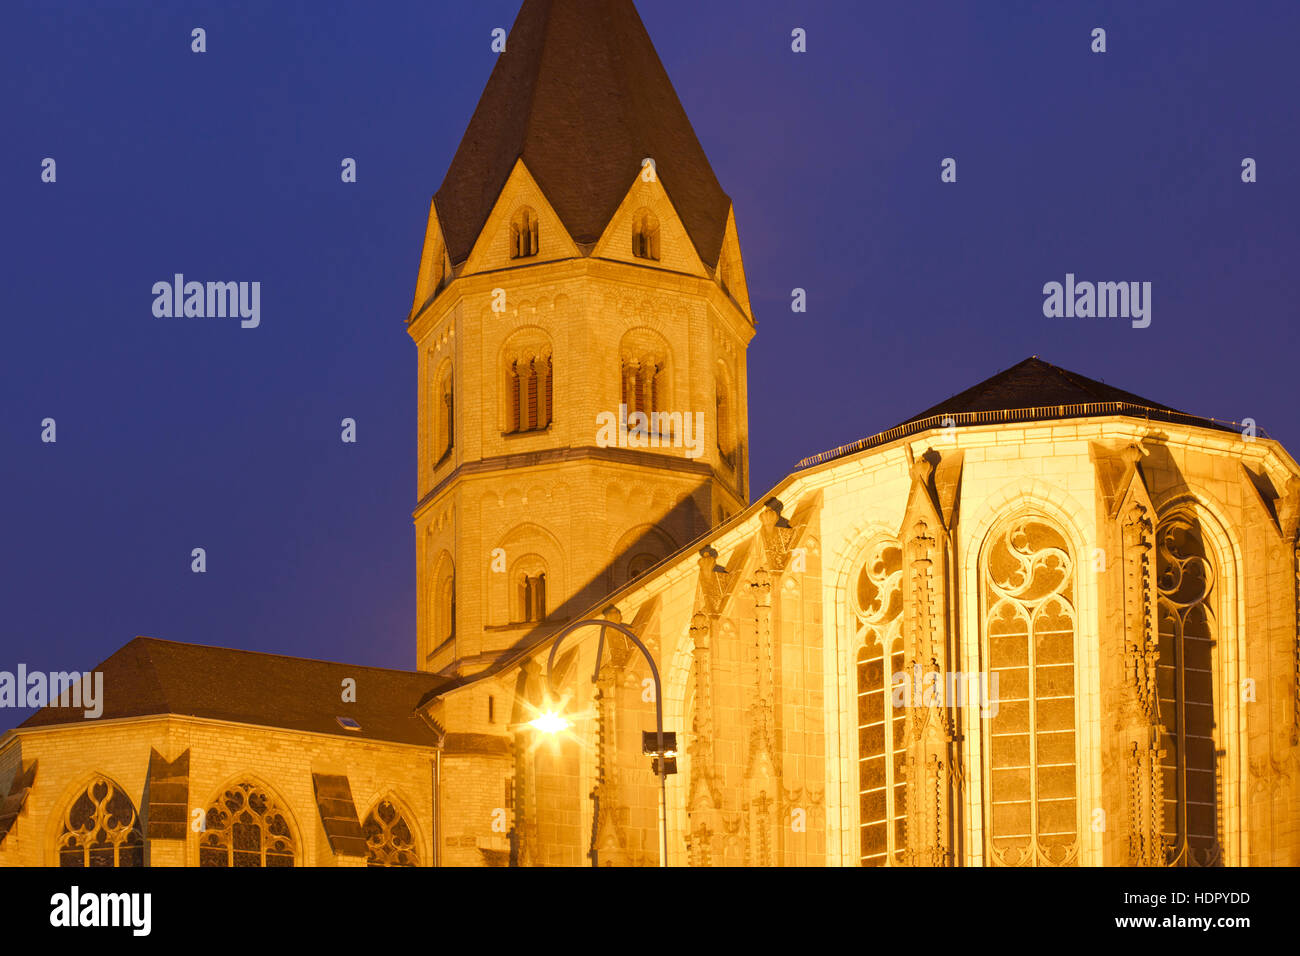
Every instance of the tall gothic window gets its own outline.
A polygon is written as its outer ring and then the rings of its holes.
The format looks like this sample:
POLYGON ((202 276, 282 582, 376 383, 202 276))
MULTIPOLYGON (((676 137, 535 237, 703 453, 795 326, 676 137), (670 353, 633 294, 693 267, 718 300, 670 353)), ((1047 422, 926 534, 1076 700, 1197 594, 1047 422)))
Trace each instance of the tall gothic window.
POLYGON ((1216 865, 1222 862, 1219 834, 1219 773, 1214 692, 1216 623, 1212 605, 1217 574, 1198 522, 1188 514, 1179 512, 1161 518, 1157 534, 1157 563, 1159 659, 1157 670, 1159 708, 1162 730, 1164 801, 1164 839, 1172 865, 1216 865))
POLYGON ((537 255, 539 248, 539 229, 537 216, 534 210, 524 205, 517 211, 512 219, 511 232, 511 259, 525 258, 537 255))
POLYGON ((288 816, 263 789, 253 784, 245 782, 231 787, 213 802, 207 811, 204 830, 200 836, 200 867, 293 867, 295 859, 295 847, 288 821, 288 816))
POLYGON ((904 774, 906 743, 906 708, 894 706, 894 678, 904 672, 902 637, 901 549, 896 541, 880 537, 870 543, 856 579, 852 605, 860 648, 857 657, 861 865, 882 866, 901 863, 905 847, 906 793, 904 774))
POLYGON ((990 815, 988 836, 991 862, 1001 865, 1075 865, 1079 844, 1076 750, 1076 634, 1074 560, 1069 544, 1059 527, 1044 517, 1022 515, 1002 522, 990 537, 982 568, 986 646, 992 696, 996 690, 997 710, 985 723, 990 815))
POLYGON ((658 261, 660 258, 660 230, 658 218, 648 208, 643 208, 634 215, 633 228, 633 255, 638 258, 658 261))
POLYGON ((515 357, 510 360, 507 371, 508 413, 508 433, 516 433, 543 430, 549 427, 552 416, 552 361, 549 353, 538 354, 515 357))
POLYGON ((63 820, 58 850, 60 867, 142 867, 144 863, 144 846, 141 826, 136 809, 129 797, 111 781, 98 775, 73 802, 63 820))
POLYGON ((367 866, 413 867, 418 866, 418 856, 412 832, 398 808, 391 800, 381 800, 369 814, 364 822, 363 831, 367 844, 367 866))

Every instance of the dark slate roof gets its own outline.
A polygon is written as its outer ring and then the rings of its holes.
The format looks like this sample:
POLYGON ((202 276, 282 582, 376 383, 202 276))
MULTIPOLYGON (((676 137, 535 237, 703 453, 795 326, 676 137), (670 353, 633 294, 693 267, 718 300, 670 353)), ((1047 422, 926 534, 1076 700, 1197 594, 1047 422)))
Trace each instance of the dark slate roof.
POLYGON ((655 160, 657 174, 702 259, 711 267, 717 264, 731 202, 722 189, 631 0, 525 0, 434 202, 452 261, 459 264, 468 255, 518 158, 522 158, 574 240, 592 244, 599 238, 649 156, 655 160))
MULTIPOLYGON (((435 732, 414 712, 417 705, 448 680, 425 672, 391 670, 137 637, 94 669, 103 673, 103 712, 98 720, 170 714, 201 717, 284 729, 430 746, 436 742, 435 732), (356 703, 342 702, 342 681, 347 677, 356 680, 356 703), (335 718, 348 716, 360 723, 360 731, 347 731, 335 718)), ((80 708, 46 706, 20 725, 20 729, 74 723, 93 723, 80 708)))
POLYGON ((1187 414, 1155 401, 1053 365, 1033 356, 921 412, 887 431, 802 460, 796 470, 859 452, 938 425, 943 416, 952 416, 955 426, 1019 422, 1120 414, 1227 430, 1236 430, 1236 424, 1187 414))
POLYGON ((1165 405, 1056 366, 1033 356, 913 416, 908 422, 918 421, 938 415, 985 411, 1016 410, 1048 406, 1062 406, 1118 402, 1171 412, 1178 411, 1165 405))

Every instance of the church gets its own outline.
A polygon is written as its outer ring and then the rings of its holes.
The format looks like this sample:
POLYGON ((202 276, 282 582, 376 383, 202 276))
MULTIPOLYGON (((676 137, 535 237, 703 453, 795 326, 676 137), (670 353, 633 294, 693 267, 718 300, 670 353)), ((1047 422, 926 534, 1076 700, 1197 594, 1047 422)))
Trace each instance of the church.
POLYGON ((750 500, 746 351, 755 332, 736 217, 630 0, 526 0, 430 209, 407 332, 415 346, 419 388, 415 554, 419 598, 413 670, 395 671, 137 637, 102 662, 102 714, 49 705, 0 738, 0 866, 1300 866, 1300 466, 1277 441, 1168 407, 1032 356, 885 431, 804 460, 773 489, 750 500))

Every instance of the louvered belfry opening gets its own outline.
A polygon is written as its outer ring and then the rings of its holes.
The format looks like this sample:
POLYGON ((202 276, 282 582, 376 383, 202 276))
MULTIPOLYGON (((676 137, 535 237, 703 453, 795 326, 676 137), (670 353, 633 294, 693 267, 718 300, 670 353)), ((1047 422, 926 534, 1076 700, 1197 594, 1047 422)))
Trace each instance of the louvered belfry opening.
POLYGON ((454 446, 454 399, 452 370, 448 368, 439 379, 435 394, 435 462, 440 465, 452 453, 454 446))
MULTIPOLYGON (((621 402, 626 407, 630 434, 640 434, 646 431, 639 422, 637 428, 630 424, 631 417, 639 411, 647 416, 649 426, 653 426, 654 420, 650 416, 655 412, 663 412, 667 389, 667 363, 661 358, 652 356, 625 357, 622 364, 622 383, 621 402)), ((667 433, 660 436, 661 440, 673 441, 672 426, 669 422, 667 433)))
POLYGON ((633 230, 633 255, 638 258, 658 261, 660 257, 660 231, 658 219, 649 209, 642 209, 635 215, 633 230))
POLYGON ((545 430, 551 424, 553 403, 552 360, 548 353, 524 358, 512 359, 509 364, 507 388, 509 405, 508 412, 507 433, 517 433, 545 430))
POLYGON ((529 207, 526 206, 517 211, 512 221, 511 234, 511 258, 516 259, 532 257, 537 255, 539 250, 539 227, 536 213, 529 207))
POLYGON ((533 575, 521 575, 519 582, 519 618, 521 623, 535 623, 544 620, 546 613, 546 576, 544 572, 533 575))

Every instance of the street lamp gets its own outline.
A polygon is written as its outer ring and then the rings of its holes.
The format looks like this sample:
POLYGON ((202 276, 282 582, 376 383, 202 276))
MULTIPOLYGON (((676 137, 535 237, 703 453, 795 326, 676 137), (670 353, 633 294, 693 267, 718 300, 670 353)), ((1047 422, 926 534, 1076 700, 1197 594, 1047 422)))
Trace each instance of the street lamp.
MULTIPOLYGON (((596 626, 601 628, 595 670, 598 676, 604 647, 605 628, 615 629, 631 641, 641 652, 649 665, 654 684, 656 729, 653 735, 649 732, 643 732, 643 752, 647 755, 654 754, 653 770, 660 779, 661 799, 661 844, 660 865, 667 867, 667 814, 666 779, 669 774, 676 772, 676 734, 665 734, 663 729, 662 708, 662 690, 659 672, 652 656, 644 644, 632 630, 623 624, 608 620, 587 619, 570 624, 557 634, 552 645, 547 665, 547 686, 552 695, 556 694, 553 679, 553 665, 561 643, 573 632, 583 627, 596 626), (649 749, 653 740, 653 750, 649 749)), ((568 721, 553 712, 548 712, 533 720, 530 725, 547 732, 565 729, 569 726, 568 721)))
POLYGON ((571 725, 568 720, 553 711, 548 711, 529 722, 529 726, 548 734, 558 733, 568 729, 571 725))

